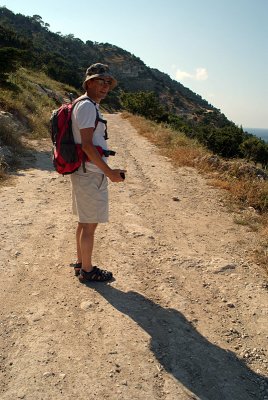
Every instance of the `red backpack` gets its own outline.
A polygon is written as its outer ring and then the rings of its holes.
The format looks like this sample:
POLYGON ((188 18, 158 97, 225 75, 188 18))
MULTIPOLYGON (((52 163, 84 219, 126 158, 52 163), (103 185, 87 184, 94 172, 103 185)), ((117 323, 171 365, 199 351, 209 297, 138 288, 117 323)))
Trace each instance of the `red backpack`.
MULTIPOLYGON (((75 144, 72 128, 72 110, 77 103, 85 99, 92 102, 95 105, 93 101, 88 97, 82 97, 69 104, 63 104, 58 109, 53 111, 50 119, 51 129, 51 137, 53 144, 53 153, 52 157, 55 170, 59 173, 64 175, 66 174, 70 174, 78 170, 82 163, 86 159, 86 155, 82 150, 81 144, 75 144)), ((95 125, 95 130, 100 118, 96 108, 97 115, 95 125)))

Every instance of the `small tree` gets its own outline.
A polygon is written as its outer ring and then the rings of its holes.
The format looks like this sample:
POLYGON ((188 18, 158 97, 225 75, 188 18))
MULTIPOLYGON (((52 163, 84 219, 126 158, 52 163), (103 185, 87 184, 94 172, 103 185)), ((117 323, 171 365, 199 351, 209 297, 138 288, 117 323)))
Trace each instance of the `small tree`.
POLYGON ((267 168, 268 162, 268 147, 267 143, 263 140, 253 136, 244 141, 241 145, 240 147, 243 155, 247 160, 250 160, 256 163, 260 163, 261 164, 263 168, 267 168))
POLYGON ((256 156, 257 151, 257 147, 259 143, 259 139, 258 138, 253 136, 254 137, 251 137, 242 142, 241 146, 240 144, 240 148, 241 150, 243 155, 248 161, 254 159, 256 156))
POLYGON ((263 166, 261 167, 266 169, 268 166, 268 143, 267 145, 264 141, 260 141, 260 142, 257 149, 256 159, 254 161, 257 163, 259 163, 263 166))
POLYGON ((158 99, 154 92, 138 92, 134 93, 126 92, 122 92, 120 99, 121 104, 123 108, 135 114, 138 114, 152 120, 160 120, 164 113, 164 108, 160 104, 158 99))

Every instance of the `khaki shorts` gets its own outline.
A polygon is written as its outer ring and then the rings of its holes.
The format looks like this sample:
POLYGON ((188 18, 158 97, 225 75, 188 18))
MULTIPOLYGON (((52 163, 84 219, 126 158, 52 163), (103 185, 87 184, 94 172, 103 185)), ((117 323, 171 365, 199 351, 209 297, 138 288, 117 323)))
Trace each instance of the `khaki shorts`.
POLYGON ((85 173, 79 170, 71 175, 72 191, 72 206, 73 214, 77 216, 80 223, 103 223, 108 222, 108 183, 107 178, 104 174, 88 171, 85 173))

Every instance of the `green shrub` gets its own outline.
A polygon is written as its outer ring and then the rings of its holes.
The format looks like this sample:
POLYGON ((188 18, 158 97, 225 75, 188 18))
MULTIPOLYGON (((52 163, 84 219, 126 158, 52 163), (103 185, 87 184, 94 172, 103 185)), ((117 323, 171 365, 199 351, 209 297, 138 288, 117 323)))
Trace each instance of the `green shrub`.
POLYGON ((263 140, 256 137, 251 137, 242 142, 240 148, 243 155, 248 161, 252 161, 256 163, 260 163, 264 169, 265 168, 266 168, 268 164, 268 144, 263 140))
POLYGON ((160 104, 158 98, 154 92, 137 92, 133 93, 127 92, 121 92, 120 98, 121 106, 126 110, 134 114, 140 115, 152 120, 159 120, 164 114, 164 108, 160 104))

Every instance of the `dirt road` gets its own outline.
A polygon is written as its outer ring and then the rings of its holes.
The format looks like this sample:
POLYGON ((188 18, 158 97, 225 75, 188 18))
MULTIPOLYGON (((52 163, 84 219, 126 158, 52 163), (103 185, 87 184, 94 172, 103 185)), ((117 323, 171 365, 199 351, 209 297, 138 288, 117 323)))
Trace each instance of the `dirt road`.
POLYGON ((225 207, 222 192, 212 187, 192 169, 182 168, 175 170, 167 160, 158 154, 156 148, 143 138, 119 115, 109 115, 110 147, 118 152, 110 164, 127 169, 127 178, 124 184, 110 184, 111 215, 109 224, 100 226, 97 231, 95 257, 96 264, 112 270, 116 280, 110 284, 95 283, 87 286, 79 283, 68 264, 75 258, 74 243, 75 221, 70 212, 70 191, 69 178, 59 176, 51 168, 48 141, 36 142, 35 160, 29 157, 10 185, 1 189, 1 248, 0 271, 1 275, 0 352, 1 373, 0 398, 4 400, 24 399, 31 400, 81 399, 140 400, 250 400, 268 399, 267 362, 267 288, 262 270, 250 260, 257 239, 248 228, 234 223, 234 215, 225 207))

